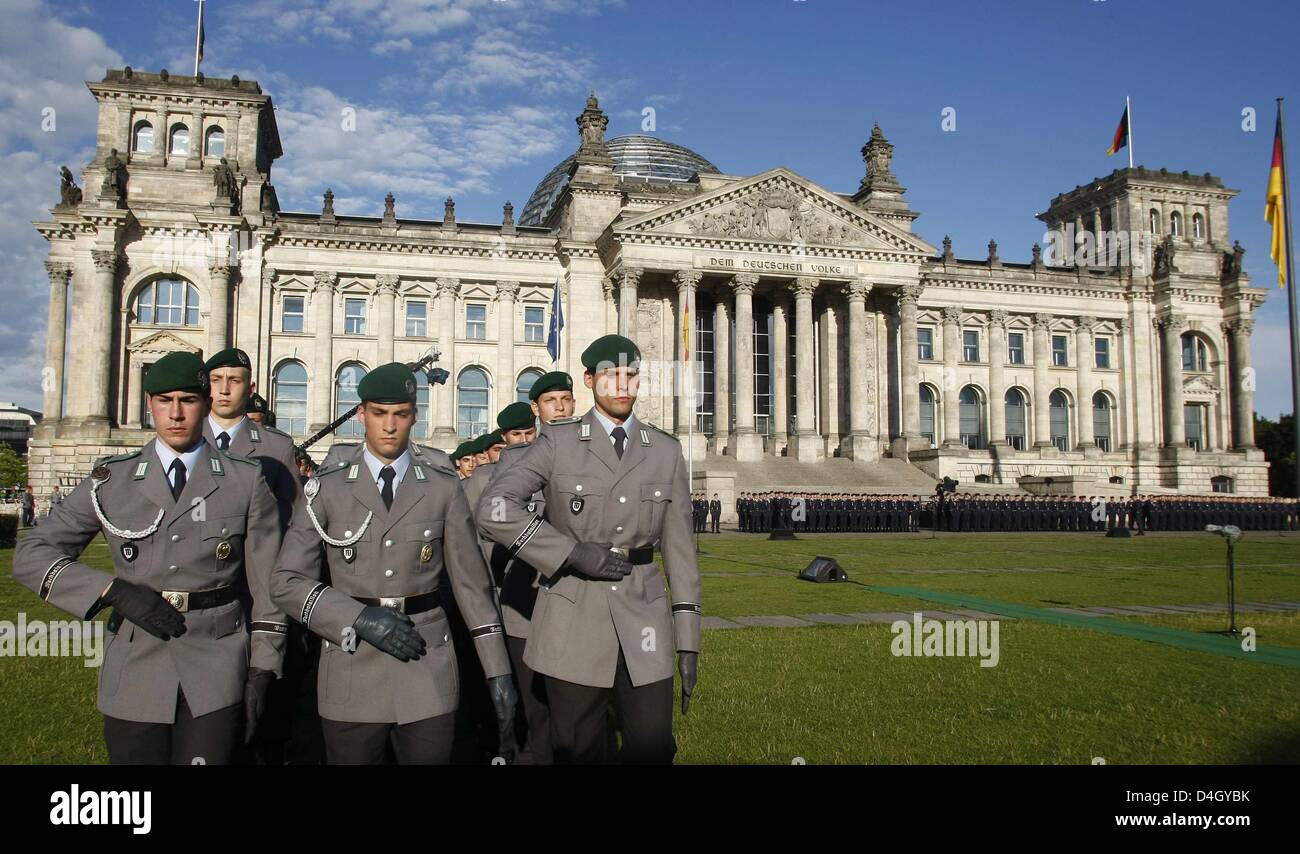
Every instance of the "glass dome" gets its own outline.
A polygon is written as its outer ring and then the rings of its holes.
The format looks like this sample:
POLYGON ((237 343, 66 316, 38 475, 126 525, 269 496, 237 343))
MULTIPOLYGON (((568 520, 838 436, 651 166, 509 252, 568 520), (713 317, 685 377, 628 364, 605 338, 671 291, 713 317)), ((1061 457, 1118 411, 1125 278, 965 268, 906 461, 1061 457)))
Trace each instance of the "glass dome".
MULTIPOLYGON (((610 138, 606 144, 614 163, 613 172, 621 178, 661 181, 686 182, 696 173, 719 173, 717 167, 694 151, 679 145, 646 135, 635 134, 610 138)), ((519 223, 526 226, 542 225, 567 186, 576 156, 571 155, 550 171, 537 186, 525 205, 519 223)))

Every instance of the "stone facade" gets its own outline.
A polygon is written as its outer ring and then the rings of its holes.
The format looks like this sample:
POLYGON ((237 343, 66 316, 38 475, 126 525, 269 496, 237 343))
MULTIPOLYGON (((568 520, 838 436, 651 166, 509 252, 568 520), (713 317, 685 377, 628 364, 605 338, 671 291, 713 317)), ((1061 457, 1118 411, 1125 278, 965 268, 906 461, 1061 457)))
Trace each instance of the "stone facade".
MULTIPOLYGON (((921 239, 891 163, 893 148, 877 126, 862 150, 865 175, 855 193, 834 193, 785 168, 737 177, 702 168, 672 179, 626 175, 605 140, 606 118, 593 95, 577 120, 580 142, 561 190, 516 225, 509 202, 499 224, 459 222, 449 198, 439 219, 403 218, 400 199, 389 193, 382 218, 336 215, 327 189, 319 213, 280 212, 270 173, 281 148, 270 98, 255 82, 144 74, 124 69, 88 85, 101 110, 95 158, 81 173, 86 198, 59 204, 37 228, 50 241, 50 336, 44 421, 30 449, 36 490, 82 477, 95 457, 139 445, 148 434, 141 384, 150 364, 166 352, 240 346, 253 356, 257 386, 270 399, 282 426, 303 439, 347 407, 363 371, 389 360, 413 361, 435 347, 451 381, 421 389, 421 436, 444 449, 488 423, 540 371, 580 372, 578 355, 591 339, 614 330, 637 339, 646 358, 639 414, 680 435, 701 479, 721 454, 740 464, 775 456, 808 466, 835 455, 868 466, 888 456, 907 460, 928 474, 1014 487, 1020 477, 1061 477, 1118 491, 1266 492, 1267 466, 1253 442, 1249 337, 1264 291, 1250 286, 1228 232, 1229 190, 1215 177, 1125 168, 1055 198, 1041 219, 1059 239, 1027 263, 1004 262, 992 241, 985 259, 962 259, 921 239), (557 287, 564 314, 560 359, 552 363, 545 341, 557 287), (683 362, 685 316, 693 330, 690 361, 683 362)), ((578 382, 579 409, 591 401, 578 382)), ((318 459, 332 438, 311 448, 318 459)))

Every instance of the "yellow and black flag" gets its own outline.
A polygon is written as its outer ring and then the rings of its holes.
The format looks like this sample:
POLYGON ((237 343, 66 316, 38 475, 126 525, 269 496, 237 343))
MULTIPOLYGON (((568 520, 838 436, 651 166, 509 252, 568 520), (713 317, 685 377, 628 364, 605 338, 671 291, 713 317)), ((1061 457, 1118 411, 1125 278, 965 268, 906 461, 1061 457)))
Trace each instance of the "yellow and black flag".
POLYGON ((1272 225, 1271 246, 1271 257, 1278 267, 1278 279, 1279 287, 1285 287, 1287 266, 1286 179, 1284 168, 1284 151, 1280 109, 1276 127, 1266 199, 1266 221, 1272 225))

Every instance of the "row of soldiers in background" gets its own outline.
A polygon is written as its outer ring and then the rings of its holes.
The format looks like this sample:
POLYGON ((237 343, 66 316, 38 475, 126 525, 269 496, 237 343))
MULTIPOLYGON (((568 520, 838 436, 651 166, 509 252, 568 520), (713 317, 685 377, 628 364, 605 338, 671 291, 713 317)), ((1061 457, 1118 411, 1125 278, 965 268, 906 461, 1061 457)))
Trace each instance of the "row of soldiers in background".
POLYGON ((797 532, 913 532, 919 530, 922 500, 916 495, 836 493, 825 494, 774 491, 759 493, 742 493, 736 501, 740 532, 767 533, 774 529, 788 529, 797 532))
POLYGON ((715 533, 720 533, 720 522, 722 506, 718 494, 714 492, 712 500, 706 499, 705 493, 699 492, 692 495, 692 513, 694 533, 705 533, 707 528, 708 532, 715 533), (708 524, 711 519, 711 526, 708 524))
POLYGON ((951 531, 1050 531, 1101 532, 1121 527, 1139 531, 1202 531, 1207 524, 1235 525, 1243 530, 1297 530, 1297 499, 1215 496, 1143 495, 1128 497, 1074 496, 975 495, 968 493, 930 502, 936 529, 951 531))

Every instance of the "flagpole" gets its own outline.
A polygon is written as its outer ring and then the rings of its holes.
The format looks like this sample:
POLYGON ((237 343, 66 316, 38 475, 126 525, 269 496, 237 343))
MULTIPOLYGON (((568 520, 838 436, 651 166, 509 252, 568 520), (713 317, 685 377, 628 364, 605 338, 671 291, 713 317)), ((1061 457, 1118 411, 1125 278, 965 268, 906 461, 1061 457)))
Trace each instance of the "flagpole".
POLYGON ((1282 183, 1285 253, 1285 276, 1288 295, 1291 359, 1293 411, 1293 428, 1296 457, 1294 488, 1300 496, 1300 335, 1300 316, 1297 312, 1296 285, 1293 275, 1293 260, 1290 199, 1284 125, 1283 98, 1279 97, 1277 101, 1278 107, 1278 133, 1282 140, 1282 183))
POLYGON ((1130 98, 1126 94, 1126 109, 1125 113, 1127 126, 1128 143, 1127 146, 1128 150, 1129 166, 1130 169, 1134 168, 1134 143, 1132 127, 1130 98))
POLYGON ((196 78, 199 72, 200 58, 200 42, 202 30, 203 18, 203 6, 204 0, 198 0, 198 19, 196 28, 195 51, 194 74, 196 78))

